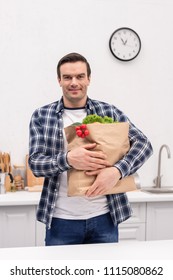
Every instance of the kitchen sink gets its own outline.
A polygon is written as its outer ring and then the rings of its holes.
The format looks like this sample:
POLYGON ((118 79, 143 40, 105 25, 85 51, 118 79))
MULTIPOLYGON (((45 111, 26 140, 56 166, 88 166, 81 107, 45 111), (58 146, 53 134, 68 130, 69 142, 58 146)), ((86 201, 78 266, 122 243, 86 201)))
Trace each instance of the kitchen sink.
POLYGON ((144 187, 146 188, 142 188, 141 191, 146 192, 152 193, 155 194, 169 194, 167 193, 173 194, 173 187, 160 187, 162 188, 154 187, 144 187))

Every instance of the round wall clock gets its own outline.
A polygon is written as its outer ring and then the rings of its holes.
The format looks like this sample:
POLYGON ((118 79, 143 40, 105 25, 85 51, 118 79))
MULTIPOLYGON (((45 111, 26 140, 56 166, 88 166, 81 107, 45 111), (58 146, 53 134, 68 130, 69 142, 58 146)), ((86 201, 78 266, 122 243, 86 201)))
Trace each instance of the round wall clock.
POLYGON ((113 55, 113 56, 122 61, 128 61, 132 60, 137 57, 141 49, 141 41, 139 36, 133 29, 126 27, 122 27, 114 31, 110 38, 109 42, 109 46, 110 50, 113 55))

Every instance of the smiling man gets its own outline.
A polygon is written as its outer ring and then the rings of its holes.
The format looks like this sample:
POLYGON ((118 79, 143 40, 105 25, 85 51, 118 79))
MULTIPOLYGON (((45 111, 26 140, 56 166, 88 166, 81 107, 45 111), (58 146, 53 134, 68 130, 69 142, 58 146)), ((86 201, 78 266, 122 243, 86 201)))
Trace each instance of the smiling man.
POLYGON ((126 193, 107 195, 101 195, 104 190, 110 189, 122 178, 130 175, 136 172, 152 154, 152 147, 150 142, 147 138, 129 119, 123 112, 113 105, 89 98, 87 92, 91 77, 91 71, 90 66, 86 58, 77 53, 70 53, 61 58, 57 66, 57 76, 59 84, 62 89, 62 96, 60 100, 36 109, 31 118, 30 125, 29 158, 29 165, 36 177, 45 177, 43 188, 37 213, 37 219, 46 224, 46 233, 45 242, 46 246, 55 245, 99 243, 118 242, 118 225, 130 217, 132 212, 126 193), (130 149, 127 154, 112 166, 110 166, 104 153, 100 151, 94 151, 96 143, 88 144, 68 151, 64 128, 76 122, 81 122, 88 114, 94 114, 111 117, 116 121, 122 122, 129 121, 129 131, 130 149), (85 197, 71 197, 67 196, 67 171, 71 169, 84 170, 89 175, 97 175, 95 181, 86 193, 85 197))
POLYGON ((90 82, 90 72, 88 76, 86 69, 86 64, 83 62, 79 61, 74 63, 73 64, 69 62, 64 64, 60 67, 60 72, 58 76, 59 83, 62 88, 64 105, 69 108, 84 107, 86 103, 87 95, 87 87, 89 86, 90 82))

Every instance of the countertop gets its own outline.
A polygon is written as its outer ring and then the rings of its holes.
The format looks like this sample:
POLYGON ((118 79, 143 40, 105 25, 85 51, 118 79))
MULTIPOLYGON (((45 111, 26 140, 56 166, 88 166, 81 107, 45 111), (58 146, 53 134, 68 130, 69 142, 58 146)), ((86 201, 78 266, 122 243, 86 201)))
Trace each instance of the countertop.
MULTIPOLYGON (((58 259, 63 260, 71 259, 75 260, 79 259, 82 260, 91 260, 89 259, 98 260, 110 259, 121 260, 129 259, 132 260, 148 259, 161 260, 173 260, 173 240, 157 240, 155 241, 129 241, 127 246, 126 242, 99 244, 79 245, 40 247, 6 248, 0 248, 0 260, 14 260, 18 259, 27 260, 27 259, 34 260, 54 260, 58 259)), ((40 196, 40 192, 18 191, 14 193, 7 193, 0 196, 0 206, 10 206, 29 205, 33 205, 37 206, 39 201, 40 196)), ((145 202, 156 202, 173 201, 173 194, 152 194, 140 191, 127 192, 130 203, 145 202)))
POLYGON ((38 204, 40 197, 41 193, 39 192, 35 192, 21 191, 18 191, 14 192, 7 192, 4 194, 0 194, 0 206, 7 206, 32 205, 38 205, 38 204))
POLYGON ((96 244, 78 245, 68 245, 40 247, 32 247, 10 248, 0 248, 0 260, 14 260, 18 259, 25 260, 47 260, 84 260, 107 260, 105 259, 114 260, 139 260, 143 259, 150 260, 173 260, 173 240, 163 240, 159 241, 134 241, 128 242, 96 244))
MULTIPOLYGON (((17 191, 12 193, 8 192, 5 194, 0 194, 0 206, 8 206, 27 205, 38 205, 39 200, 41 192, 37 192, 21 191, 17 191)), ((131 203, 136 202, 149 202, 168 201, 173 201, 173 194, 155 194, 139 191, 133 191, 127 193, 129 200, 131 203)))

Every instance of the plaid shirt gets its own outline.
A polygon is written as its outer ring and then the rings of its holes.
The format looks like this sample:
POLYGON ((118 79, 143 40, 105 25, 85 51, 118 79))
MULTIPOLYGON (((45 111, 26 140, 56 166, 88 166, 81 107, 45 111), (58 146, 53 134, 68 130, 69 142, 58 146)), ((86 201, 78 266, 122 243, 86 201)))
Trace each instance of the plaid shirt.
MULTIPOLYGON (((29 164, 32 171, 36 177, 45 177, 43 188, 37 212, 37 219, 46 224, 48 228, 50 228, 60 184, 59 179, 59 174, 70 169, 66 156, 68 154, 64 151, 63 128, 63 124, 62 115, 64 110, 63 99, 59 100, 36 110, 33 114, 30 123, 29 160, 29 164)), ((88 98, 85 108, 87 114, 96 114, 102 116, 108 116, 119 122, 129 122, 129 131, 130 149, 128 153, 119 161, 115 165, 120 171, 123 177, 127 176, 136 172, 152 154, 152 147, 146 136, 130 122, 130 120, 118 109, 115 106, 88 98)), ((125 193, 108 195, 107 196, 108 205, 109 207, 111 216, 114 223, 116 225, 127 219, 131 216, 132 212, 128 199, 125 193)))

